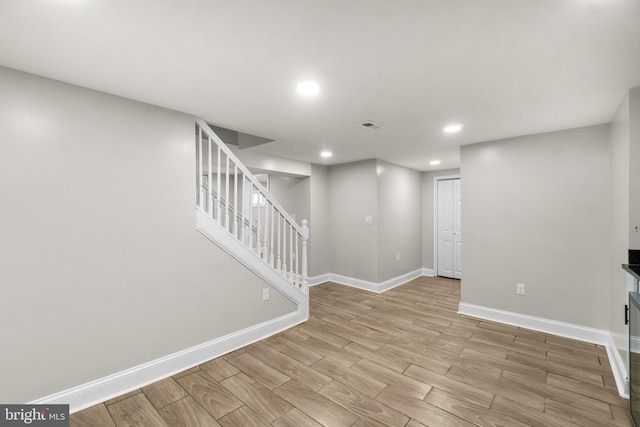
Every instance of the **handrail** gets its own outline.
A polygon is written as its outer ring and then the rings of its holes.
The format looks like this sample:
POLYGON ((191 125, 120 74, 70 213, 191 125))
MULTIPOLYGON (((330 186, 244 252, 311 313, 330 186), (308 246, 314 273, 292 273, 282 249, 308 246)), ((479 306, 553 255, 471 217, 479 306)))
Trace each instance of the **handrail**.
POLYGON ((210 128, 208 124, 201 119, 196 119, 196 122, 204 133, 213 140, 229 159, 233 161, 234 163, 251 182, 267 199, 277 210, 281 212, 284 218, 295 228, 297 232, 301 234, 303 233, 302 229, 280 204, 257 179, 253 174, 226 145, 210 128))
POLYGON ((250 251, 295 286, 306 286, 308 282, 307 259, 307 248, 309 231, 306 219, 299 225, 275 198, 203 120, 196 119, 197 140, 198 210, 209 217, 250 251))

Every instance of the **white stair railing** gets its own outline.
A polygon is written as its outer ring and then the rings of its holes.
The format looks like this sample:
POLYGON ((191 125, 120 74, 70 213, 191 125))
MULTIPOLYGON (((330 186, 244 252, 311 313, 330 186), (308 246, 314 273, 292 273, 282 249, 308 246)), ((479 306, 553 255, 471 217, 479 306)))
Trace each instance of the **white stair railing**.
POLYGON ((197 208, 211 218, 221 227, 268 265, 274 269, 296 287, 308 285, 307 250, 309 231, 306 219, 298 224, 203 120, 197 118, 196 123, 197 147, 197 175, 198 179, 197 208))

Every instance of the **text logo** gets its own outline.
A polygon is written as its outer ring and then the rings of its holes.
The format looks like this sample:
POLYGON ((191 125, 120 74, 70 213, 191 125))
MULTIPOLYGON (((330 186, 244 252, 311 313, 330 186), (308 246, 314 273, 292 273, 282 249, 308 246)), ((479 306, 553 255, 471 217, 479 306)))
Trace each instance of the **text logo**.
POLYGON ((0 427, 34 426, 35 427, 69 427, 69 405, 0 405, 0 427))

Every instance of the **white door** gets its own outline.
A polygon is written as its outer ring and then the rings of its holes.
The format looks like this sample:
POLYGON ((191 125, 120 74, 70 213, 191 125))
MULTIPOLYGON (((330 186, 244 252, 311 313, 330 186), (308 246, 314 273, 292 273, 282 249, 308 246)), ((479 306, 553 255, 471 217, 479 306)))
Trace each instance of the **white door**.
POLYGON ((462 243, 461 226, 461 190, 460 179, 455 179, 453 182, 454 204, 453 213, 454 233, 453 258, 453 270, 454 274, 453 277, 457 279, 461 279, 462 272, 461 259, 461 247, 462 243))
POLYGON ((460 219, 461 203, 460 179, 450 179, 437 181, 437 275, 452 278, 461 278, 461 223, 460 219))

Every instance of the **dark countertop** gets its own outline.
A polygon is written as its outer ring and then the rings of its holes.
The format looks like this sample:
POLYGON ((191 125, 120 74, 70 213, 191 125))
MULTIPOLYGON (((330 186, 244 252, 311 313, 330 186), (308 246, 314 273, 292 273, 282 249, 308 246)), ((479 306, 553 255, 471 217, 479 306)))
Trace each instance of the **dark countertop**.
POLYGON ((640 264, 622 264, 622 268, 635 278, 636 280, 640 280, 640 264))

